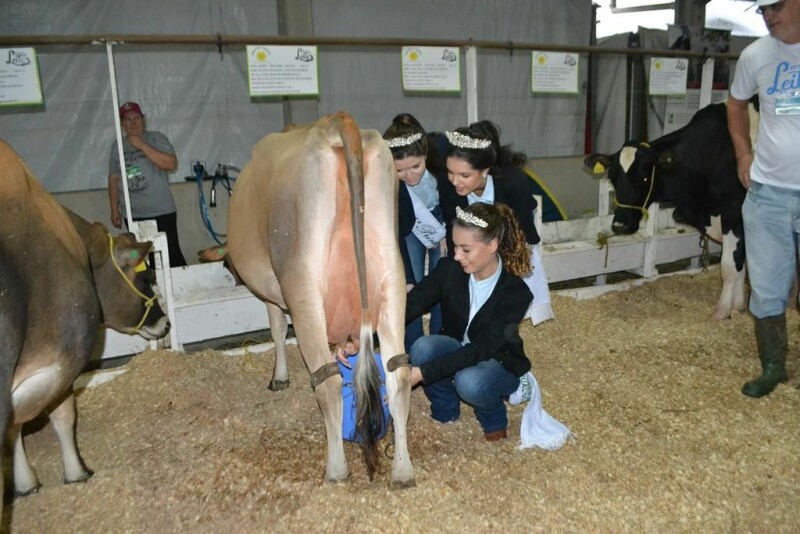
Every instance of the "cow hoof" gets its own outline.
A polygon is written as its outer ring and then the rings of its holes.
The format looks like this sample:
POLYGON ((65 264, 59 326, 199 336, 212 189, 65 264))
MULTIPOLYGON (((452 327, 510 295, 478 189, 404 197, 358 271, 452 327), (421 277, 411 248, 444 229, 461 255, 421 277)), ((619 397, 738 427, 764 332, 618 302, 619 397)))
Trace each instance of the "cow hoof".
POLYGON ((87 471, 81 476, 75 479, 71 480, 66 480, 65 478, 64 484, 71 484, 84 483, 93 477, 94 471, 87 469, 87 471))
POLYGON ((267 388, 272 391, 278 391, 288 389, 290 384, 290 380, 271 380, 267 388))
POLYGON ((416 487, 415 479, 411 477, 411 479, 403 481, 391 481, 391 489, 404 489, 416 487))
POLYGON ((716 312, 711 316, 711 320, 714 322, 720 322, 731 318, 731 314, 730 313, 722 312, 716 312))
POLYGON ((346 483, 349 479, 349 473, 348 473, 344 475, 345 476, 332 478, 333 477, 325 477, 325 482, 332 485, 335 484, 339 484, 346 483))
POLYGON ((36 483, 38 484, 28 490, 21 491, 17 490, 14 491, 14 497, 20 498, 32 495, 38 493, 40 488, 42 487, 41 484, 36 483))

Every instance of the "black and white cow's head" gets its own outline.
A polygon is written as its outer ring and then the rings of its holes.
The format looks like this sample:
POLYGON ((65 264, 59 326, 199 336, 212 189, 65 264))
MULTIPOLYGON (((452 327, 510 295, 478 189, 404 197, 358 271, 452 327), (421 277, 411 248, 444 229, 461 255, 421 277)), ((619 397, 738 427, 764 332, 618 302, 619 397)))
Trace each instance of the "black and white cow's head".
POLYGON ((660 194, 662 187, 658 180, 658 168, 668 167, 672 162, 673 156, 672 152, 658 152, 645 143, 627 141, 619 152, 610 155, 602 154, 591 154, 584 159, 584 164, 597 174, 606 173, 615 190, 615 208, 612 229, 615 234, 632 234, 638 230, 640 221, 647 208, 660 194))

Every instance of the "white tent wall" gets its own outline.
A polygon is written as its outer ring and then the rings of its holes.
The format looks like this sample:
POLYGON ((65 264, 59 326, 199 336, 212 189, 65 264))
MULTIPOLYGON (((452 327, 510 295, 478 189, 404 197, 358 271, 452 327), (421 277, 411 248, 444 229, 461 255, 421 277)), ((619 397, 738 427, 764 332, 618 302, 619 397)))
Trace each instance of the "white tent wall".
MULTIPOLYGON (((313 2, 314 33, 318 35, 350 37, 389 37, 441 39, 464 39, 510 42, 509 51, 478 49, 478 119, 491 119, 501 127, 503 140, 532 157, 570 156, 583 153, 583 125, 585 109, 585 56, 579 80, 579 94, 572 96, 544 96, 531 94, 531 51, 513 49, 513 42, 588 45, 591 26, 591 0, 497 0, 490 2, 483 0, 397 2, 390 0, 346 0, 336 2, 313 2)), ((320 83, 323 89, 319 107, 322 114, 344 109, 352 112, 361 125, 383 131, 398 112, 409 112, 415 115, 429 131, 442 131, 467 124, 466 77, 463 49, 461 68, 462 92, 460 96, 406 96, 402 90, 400 53, 396 48, 363 49, 341 48, 324 48, 321 54, 320 83)))
MULTIPOLYGON (((598 75, 594 98, 594 152, 603 153, 617 152, 625 141, 626 94, 627 76, 627 57, 620 54, 598 55, 597 66, 598 75)), ((666 104, 666 96, 650 96, 648 103, 648 138, 641 141, 650 141, 663 135, 666 104)), ((667 31, 641 28, 637 31, 640 35, 642 49, 668 49, 667 31)), ((629 33, 611 36, 601 40, 598 45, 615 48, 623 48, 627 46, 629 33)), ((740 54, 744 48, 756 39, 751 37, 731 36, 729 52, 733 54, 740 54)), ((649 56, 643 56, 645 72, 649 73, 649 56)), ((735 70, 735 61, 731 61, 729 71, 731 78, 735 70)))
MULTIPOLYGON (((222 55, 212 46, 118 45, 114 47, 119 101, 134 100, 142 104, 149 129, 161 131, 169 137, 177 151, 181 167, 171 180, 182 181, 194 159, 229 162, 246 161, 253 143, 268 131, 282 128, 282 108, 277 103, 252 103, 248 97, 245 54, 224 49, 222 55)), ((107 188, 108 157, 115 137, 112 100, 105 46, 39 46, 37 52, 45 106, 21 110, 10 108, 0 111, 0 132, 28 163, 50 192, 107 188)), ((13 0, 0 3, 0 35, 173 34, 213 35, 217 32, 277 34, 274 0, 175 0, 164 2, 154 0, 78 1, 43 0, 35 2, 13 0)))
MULTIPOLYGON (((308 10, 315 36, 467 39, 510 42, 509 51, 478 49, 478 115, 499 123, 505 141, 528 154, 536 171, 536 158, 563 159, 564 172, 542 175, 557 197, 581 198, 582 205, 565 206, 570 213, 582 212, 595 203, 596 188, 579 169, 583 151, 587 55, 582 54, 578 95, 565 96, 530 94, 531 52, 512 48, 514 42, 588 45, 591 22, 591 0, 495 0, 414 0, 403 4, 388 0, 307 1, 281 3, 285 9, 308 10)), ((247 92, 247 73, 244 46, 223 46, 221 54, 214 45, 117 45, 114 49, 119 99, 141 102, 150 129, 161 131, 171 139, 179 157, 179 170, 171 176, 179 214, 179 228, 185 256, 194 263, 194 250, 214 244, 199 218, 196 186, 183 182, 195 160, 205 161, 211 173, 218 162, 244 166, 254 143, 264 135, 284 127, 283 103, 251 99, 247 92)), ((0 108, 0 135, 22 155, 50 192, 57 193, 61 202, 89 219, 109 223, 106 187, 108 157, 114 137, 113 109, 105 46, 38 46, 37 51, 45 101, 42 107, 0 108)), ((248 0, 116 0, 37 1, 9 0, 0 3, 0 35, 163 35, 278 35, 278 1, 248 0)), ((402 91, 399 48, 395 47, 320 46, 320 95, 315 107, 320 115, 343 109, 352 113, 363 127, 383 130, 395 114, 406 111, 415 114, 429 130, 450 129, 467 123, 466 68, 462 57, 462 94, 454 96, 406 95, 402 91)), ((209 211, 218 231, 225 232, 226 201, 218 194, 219 207, 209 211)))

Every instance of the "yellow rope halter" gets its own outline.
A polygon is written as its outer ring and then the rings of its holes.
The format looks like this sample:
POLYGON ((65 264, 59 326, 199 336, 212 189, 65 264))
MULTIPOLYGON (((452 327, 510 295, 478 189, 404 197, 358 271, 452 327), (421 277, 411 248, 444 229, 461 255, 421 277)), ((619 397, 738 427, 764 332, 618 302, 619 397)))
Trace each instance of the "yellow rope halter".
POLYGON ((655 179, 655 172, 656 166, 654 165, 652 170, 650 187, 648 193, 642 206, 637 206, 619 203, 615 197, 611 203, 616 207, 627 208, 641 211, 644 220, 647 221, 649 214, 647 208, 648 203, 650 198, 653 191, 655 179))
POLYGON ((145 311, 140 321, 134 329, 136 331, 140 330, 144 323, 156 299, 155 295, 152 297, 148 297, 136 288, 132 281, 126 276, 116 260, 113 248, 114 240, 113 242, 113 237, 110 233, 108 234, 109 241, 110 258, 117 271, 133 292, 145 301, 145 311))

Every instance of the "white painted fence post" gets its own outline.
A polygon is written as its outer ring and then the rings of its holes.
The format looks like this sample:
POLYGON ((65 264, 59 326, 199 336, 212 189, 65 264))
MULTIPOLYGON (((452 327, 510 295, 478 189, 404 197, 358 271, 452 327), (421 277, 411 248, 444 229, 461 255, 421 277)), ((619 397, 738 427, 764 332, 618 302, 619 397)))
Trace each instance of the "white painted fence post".
MULTIPOLYGON (((139 223, 137 239, 141 240, 152 241, 155 261, 155 265, 152 266, 156 273, 157 285, 161 294, 159 301, 167 315, 171 325, 169 336, 170 348, 177 351, 184 350, 179 341, 175 309, 175 301, 173 293, 172 279, 166 234, 158 231, 154 220, 146 220, 139 223)), ((151 348, 155 349, 155 340, 151 344, 151 348)))
POLYGON ((656 267, 656 260, 658 235, 658 215, 660 207, 658 202, 653 202, 649 208, 647 222, 645 232, 648 239, 645 245, 644 252, 643 265, 639 274, 644 277, 651 277, 658 274, 656 267))
POLYGON ((477 78, 477 50, 475 46, 471 46, 466 48, 466 64, 467 122, 469 124, 478 121, 478 101, 477 78))
MULTIPOLYGON (((603 178, 599 181, 598 188, 598 216, 608 215, 610 212, 610 196, 612 192, 612 188, 608 178, 603 178)), ((607 283, 607 274, 600 274, 595 277, 595 286, 601 286, 607 283)), ((609 247, 610 243, 605 246, 609 247)))

